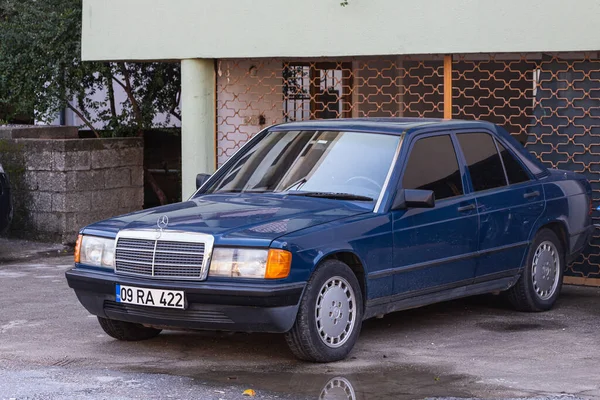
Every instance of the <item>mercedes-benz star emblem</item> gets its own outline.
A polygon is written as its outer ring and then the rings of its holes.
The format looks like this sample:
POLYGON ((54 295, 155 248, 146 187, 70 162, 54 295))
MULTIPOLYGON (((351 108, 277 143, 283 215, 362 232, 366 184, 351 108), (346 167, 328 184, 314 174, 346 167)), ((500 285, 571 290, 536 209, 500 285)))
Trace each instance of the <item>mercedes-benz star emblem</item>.
POLYGON ((158 227, 161 231, 166 228, 167 228, 169 221, 168 216, 164 215, 160 217, 159 217, 157 221, 157 225, 158 227))

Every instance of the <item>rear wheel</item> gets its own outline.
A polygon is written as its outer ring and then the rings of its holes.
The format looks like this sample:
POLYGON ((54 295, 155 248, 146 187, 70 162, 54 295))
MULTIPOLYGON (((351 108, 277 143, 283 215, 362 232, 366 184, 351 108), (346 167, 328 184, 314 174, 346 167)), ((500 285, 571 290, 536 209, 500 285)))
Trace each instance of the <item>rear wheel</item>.
POLYGON ((146 327, 140 324, 108 319, 100 317, 98 317, 99 324, 108 335, 116 339, 124 341, 136 341, 147 340, 155 337, 160 334, 161 329, 146 327))
POLYGON ((344 359, 351 351, 359 335, 362 323, 363 313, 363 301, 360 286, 356 277, 351 269, 345 263, 335 260, 328 260, 321 264, 310 279, 308 283, 300 305, 296 321, 292 328, 286 335, 286 340, 293 353, 302 360, 317 362, 331 362, 344 359))
POLYGON ((564 248, 554 232, 548 229, 543 229, 536 235, 528 254, 527 263, 519 280, 508 292, 508 299, 515 308, 521 311, 537 312, 549 310, 553 307, 560 293, 565 266, 564 248))

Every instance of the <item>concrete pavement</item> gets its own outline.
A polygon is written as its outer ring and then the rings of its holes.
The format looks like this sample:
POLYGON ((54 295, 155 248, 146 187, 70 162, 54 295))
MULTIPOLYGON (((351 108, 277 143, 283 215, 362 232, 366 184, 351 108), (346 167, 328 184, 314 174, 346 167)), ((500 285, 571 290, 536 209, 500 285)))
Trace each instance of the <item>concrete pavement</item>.
POLYGON ((599 360, 600 290, 596 288, 566 287, 556 309, 548 313, 526 314, 509 310, 496 298, 467 299, 393 314, 379 320, 367 320, 355 349, 348 360, 327 365, 309 364, 294 360, 281 335, 180 332, 164 332, 157 339, 135 343, 118 342, 104 334, 94 317, 88 315, 66 284, 64 273, 71 265, 71 256, 61 256, 0 263, 0 399, 128 398, 238 399, 245 388, 257 390, 257 398, 404 399, 436 397, 485 398, 545 397, 560 398, 600 398, 599 360))

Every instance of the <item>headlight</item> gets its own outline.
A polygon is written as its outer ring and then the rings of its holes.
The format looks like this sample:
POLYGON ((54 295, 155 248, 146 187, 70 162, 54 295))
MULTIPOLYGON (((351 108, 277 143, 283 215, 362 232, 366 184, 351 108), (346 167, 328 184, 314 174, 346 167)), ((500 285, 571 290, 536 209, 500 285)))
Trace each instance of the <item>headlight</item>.
POLYGON ((91 266, 109 268, 114 268, 114 254, 115 240, 97 237, 93 236, 81 235, 79 236, 75 251, 75 262, 91 266))
POLYGON ((280 279, 288 276, 290 272, 291 262, 291 255, 288 251, 276 249, 249 249, 227 248, 214 248, 209 271, 210 276, 219 277, 260 278, 269 279, 280 279))

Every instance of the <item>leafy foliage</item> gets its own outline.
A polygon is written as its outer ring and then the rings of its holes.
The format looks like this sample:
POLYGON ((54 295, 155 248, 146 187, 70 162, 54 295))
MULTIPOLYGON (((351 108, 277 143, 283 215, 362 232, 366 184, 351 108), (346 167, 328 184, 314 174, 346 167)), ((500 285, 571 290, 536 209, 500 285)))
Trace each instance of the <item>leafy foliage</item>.
POLYGON ((143 131, 153 127, 153 120, 158 113, 167 113, 171 117, 179 119, 180 73, 178 63, 128 63, 82 62, 80 57, 82 8, 81 0, 0 0, 0 103, 10 104, 15 113, 35 113, 36 119, 47 122, 54 119, 57 113, 64 108, 70 108, 98 135, 93 125, 100 122, 113 136, 141 135, 143 131), (119 86, 126 92, 127 100, 121 104, 115 104, 114 88, 119 86))

